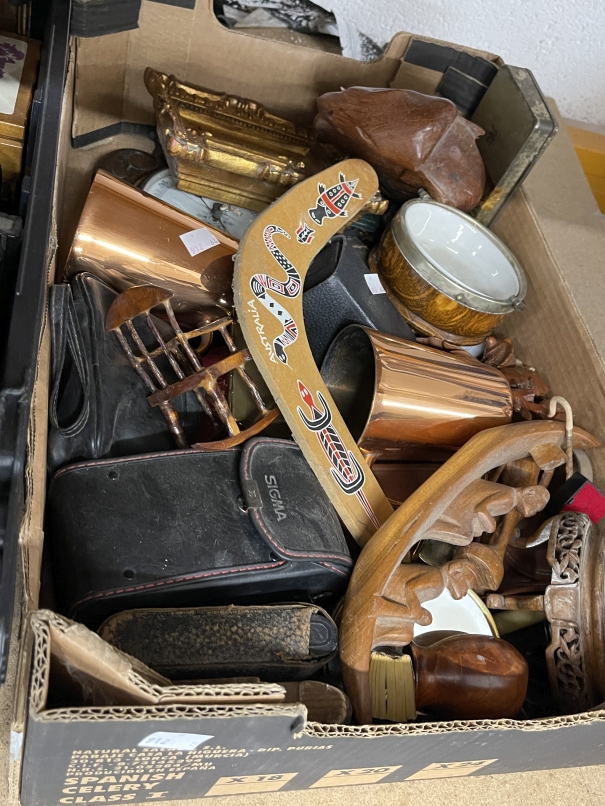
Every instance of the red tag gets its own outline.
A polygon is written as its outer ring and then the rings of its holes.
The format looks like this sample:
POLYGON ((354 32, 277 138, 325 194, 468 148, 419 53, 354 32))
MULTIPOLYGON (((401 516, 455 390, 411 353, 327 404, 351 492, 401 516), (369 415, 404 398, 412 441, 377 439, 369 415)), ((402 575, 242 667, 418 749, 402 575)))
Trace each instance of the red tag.
POLYGON ((605 495, 590 482, 586 482, 562 508, 563 511, 583 512, 588 515, 592 522, 596 524, 605 514, 605 495))

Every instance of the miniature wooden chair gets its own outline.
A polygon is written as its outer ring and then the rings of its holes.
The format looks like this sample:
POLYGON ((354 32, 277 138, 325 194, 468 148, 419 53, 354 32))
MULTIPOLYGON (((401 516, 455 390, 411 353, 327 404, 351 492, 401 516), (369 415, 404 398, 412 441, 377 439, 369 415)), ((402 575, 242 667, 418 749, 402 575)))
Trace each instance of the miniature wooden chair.
POLYGON ((237 350, 228 328, 234 321, 228 316, 184 333, 175 316, 170 302, 171 292, 156 286, 146 285, 132 287, 121 293, 113 302, 106 316, 105 329, 115 333, 131 365, 151 393, 147 398, 149 405, 159 407, 166 420, 179 448, 183 449, 189 447, 177 413, 171 402, 175 397, 190 391, 195 394, 203 411, 211 418, 216 414, 229 433, 228 438, 211 442, 195 443, 192 448, 208 450, 221 450, 238 445, 261 431, 278 416, 279 410, 275 406, 270 409, 266 407, 258 389, 243 367, 252 359, 247 349, 237 350), (259 420, 247 429, 241 430, 218 383, 220 378, 231 371, 236 371, 245 383, 261 416, 259 420), (190 341, 197 338, 211 336, 215 331, 220 333, 230 353, 228 357, 208 367, 203 366, 190 341), (150 313, 157 305, 163 305, 170 325, 175 335, 168 342, 162 337, 150 313), (139 316, 144 316, 158 346, 151 350, 146 347, 133 322, 139 316), (161 355, 165 356, 178 379, 170 384, 155 359, 161 355), (122 329, 124 325, 139 353, 134 352, 122 329))

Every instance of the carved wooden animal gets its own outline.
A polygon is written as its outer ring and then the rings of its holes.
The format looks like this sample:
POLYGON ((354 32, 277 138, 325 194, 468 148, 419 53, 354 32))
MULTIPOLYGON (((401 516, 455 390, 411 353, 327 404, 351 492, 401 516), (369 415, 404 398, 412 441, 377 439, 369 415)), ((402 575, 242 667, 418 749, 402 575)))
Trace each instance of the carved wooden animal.
POLYGON ((497 590, 503 577, 503 557, 506 546, 518 519, 504 524, 505 536, 498 536, 495 546, 472 542, 473 538, 496 531, 496 516, 514 513, 519 517, 531 517, 543 509, 549 499, 548 491, 542 486, 513 487, 478 479, 470 484, 423 535, 423 539, 438 540, 463 547, 456 552, 453 559, 438 568, 413 563, 399 565, 389 585, 397 589, 398 600, 411 623, 412 633, 414 622, 426 626, 431 623, 431 616, 421 603, 437 597, 446 587, 454 599, 460 599, 470 591, 497 590))
POLYGON ((549 499, 548 492, 542 487, 533 485, 519 488, 496 483, 482 479, 477 479, 466 488, 435 522, 425 535, 424 539, 440 540, 457 545, 465 545, 469 542, 468 538, 478 537, 485 532, 492 533, 497 528, 495 517, 506 514, 515 508, 525 517, 531 517, 543 509, 549 499))
MULTIPOLYGON (((511 338, 501 339, 489 335, 486 341, 484 354, 481 359, 481 363, 496 367, 505 377, 511 389, 513 406, 514 411, 518 412, 523 418, 529 420, 535 418, 545 419, 549 417, 549 388, 535 369, 522 365, 516 361, 513 344, 511 338)), ((417 342, 468 358, 468 353, 458 345, 436 336, 418 337, 417 342)), ((564 413, 558 412, 555 418, 564 421, 564 413)))
MULTIPOLYGON (((468 501, 467 488, 492 470, 528 456, 544 446, 554 445, 560 448, 565 440, 565 428, 561 423, 549 421, 533 421, 508 425, 487 430, 473 437, 414 493, 403 504, 375 534, 363 550, 356 564, 345 601, 340 634, 340 651, 344 683, 359 723, 370 723, 372 717, 369 672, 371 650, 380 646, 404 646, 412 640, 414 622, 430 624, 430 615, 420 605, 437 596, 445 584, 458 595, 472 580, 475 568, 484 563, 482 544, 471 545, 474 529, 490 516, 489 511, 464 520, 470 527, 465 537, 455 530, 453 539, 438 525, 445 512, 450 517, 460 496, 468 501), (427 536, 437 524, 436 537, 468 546, 465 550, 476 562, 470 563, 455 559, 441 569, 412 565, 402 565, 403 558, 417 542, 427 536)), ((597 447, 597 440, 580 429, 574 429, 574 448, 597 447)), ((526 493, 512 495, 504 489, 503 494, 512 510, 525 498, 526 493)), ((484 506, 485 498, 480 496, 474 500, 480 507, 484 506)), ((498 495, 498 510, 506 511, 498 495)), ((482 484, 474 490, 485 490, 482 484)))
MULTIPOLYGON (((508 338, 501 339, 491 336, 487 338, 482 363, 497 367, 504 375, 511 388, 514 410, 527 420, 534 418, 546 419, 549 415, 548 386, 534 368, 525 366, 517 361, 512 340, 508 338)), ((556 419, 564 420, 564 413, 557 413, 556 419)))
POLYGON ((484 354, 482 358, 482 362, 499 368, 516 366, 516 359, 513 342, 509 337, 501 339, 494 336, 489 336, 486 340, 484 354))
POLYGON ((468 211, 478 204, 483 194, 485 182, 485 169, 475 139, 484 133, 480 127, 460 116, 452 101, 404 89, 392 89, 353 87, 343 91, 326 93, 318 98, 318 114, 314 122, 314 132, 320 141, 334 144, 347 155, 363 158, 375 168, 387 192, 400 200, 417 194, 418 189, 423 188, 437 201, 468 211))
POLYGON ((505 367, 500 370, 508 381, 512 393, 514 410, 519 413, 525 419, 530 419, 534 416, 546 419, 549 415, 549 401, 545 399, 549 393, 549 388, 535 370, 522 366, 520 367, 505 367))

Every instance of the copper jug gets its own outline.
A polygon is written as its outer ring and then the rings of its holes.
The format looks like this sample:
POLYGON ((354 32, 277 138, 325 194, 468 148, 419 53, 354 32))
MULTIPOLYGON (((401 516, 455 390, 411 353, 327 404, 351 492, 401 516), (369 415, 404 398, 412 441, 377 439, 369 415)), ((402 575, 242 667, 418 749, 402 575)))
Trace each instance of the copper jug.
POLYGON ((120 292, 131 286, 152 284, 173 292, 173 307, 177 315, 215 306, 230 309, 234 256, 239 243, 220 231, 202 224, 198 220, 123 182, 100 170, 95 176, 83 210, 65 268, 67 278, 83 270, 92 273, 120 292), (192 255, 180 236, 191 231, 207 229, 206 243, 215 243, 197 254, 192 255))

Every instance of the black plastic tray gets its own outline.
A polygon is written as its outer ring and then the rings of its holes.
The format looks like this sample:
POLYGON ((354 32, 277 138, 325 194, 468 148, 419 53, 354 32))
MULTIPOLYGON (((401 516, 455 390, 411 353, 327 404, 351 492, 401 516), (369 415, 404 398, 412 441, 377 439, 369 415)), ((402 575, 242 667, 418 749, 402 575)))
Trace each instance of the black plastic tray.
POLYGON ((48 14, 35 99, 35 130, 29 133, 33 148, 32 168, 28 183, 22 248, 0 384, 0 685, 5 681, 15 597, 19 532, 24 512, 28 425, 42 322, 45 306, 46 278, 56 244, 51 242, 52 211, 62 102, 65 79, 69 37, 70 0, 54 0, 48 14))

